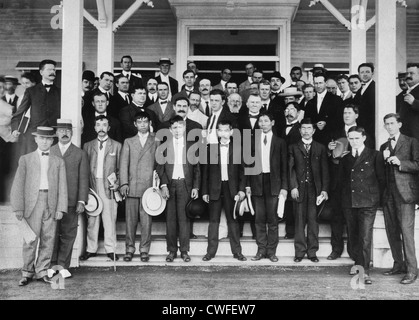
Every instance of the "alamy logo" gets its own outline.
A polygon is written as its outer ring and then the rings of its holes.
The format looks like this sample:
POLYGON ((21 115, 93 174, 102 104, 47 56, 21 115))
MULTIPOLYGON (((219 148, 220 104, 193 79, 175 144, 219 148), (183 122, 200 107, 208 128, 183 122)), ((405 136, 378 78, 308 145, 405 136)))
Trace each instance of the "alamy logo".
POLYGON ((351 274, 355 272, 357 272, 353 278, 352 278, 350 283, 352 288, 352 289, 357 290, 359 289, 364 290, 365 288, 364 280, 364 276, 365 272, 363 267, 359 265, 354 265, 351 269, 351 274))

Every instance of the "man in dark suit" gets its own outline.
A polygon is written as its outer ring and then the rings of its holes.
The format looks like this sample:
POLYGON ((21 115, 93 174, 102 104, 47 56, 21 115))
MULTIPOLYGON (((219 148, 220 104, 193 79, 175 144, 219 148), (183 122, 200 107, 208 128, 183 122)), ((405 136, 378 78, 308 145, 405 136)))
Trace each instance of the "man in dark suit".
POLYGON ((17 78, 12 76, 6 76, 4 77, 5 85, 5 95, 1 98, 9 104, 13 106, 13 113, 15 113, 17 109, 17 105, 19 98, 15 93, 17 86, 20 85, 20 84, 17 78))
POLYGON ((246 194, 252 196, 255 210, 256 242, 258 246, 258 250, 256 254, 252 259, 254 261, 260 260, 265 256, 273 262, 278 262, 276 255, 276 251, 279 239, 278 234, 278 217, 277 213, 278 201, 280 195, 286 199, 288 190, 287 153, 287 147, 285 141, 273 134, 272 129, 275 123, 272 113, 264 112, 260 114, 258 121, 262 132, 259 131, 252 143, 253 155, 260 160, 255 160, 255 164, 261 164, 259 174, 247 175, 247 181, 246 194))
POLYGON ((171 100, 173 104, 177 98, 180 97, 184 97, 188 99, 189 99, 190 94, 194 91, 195 75, 193 71, 188 69, 183 72, 183 77, 185 84, 181 91, 172 96, 171 100))
POLYGON ((375 141, 375 81, 372 79, 374 74, 374 65, 371 63, 361 63, 358 68, 358 72, 362 82, 362 87, 360 90, 360 117, 359 119, 360 125, 364 127, 367 133, 369 133, 375 141))
POLYGON ((232 72, 230 68, 223 68, 220 73, 220 75, 221 79, 219 83, 213 86, 213 89, 218 89, 223 91, 224 93, 226 89, 226 83, 230 80, 232 76, 232 72))
POLYGON ((314 124, 310 118, 306 118, 301 121, 301 126, 300 131, 302 139, 297 143, 289 146, 289 168, 290 176, 289 185, 291 192, 291 196, 294 201, 295 223, 295 236, 294 240, 295 252, 294 262, 301 262, 306 253, 311 262, 320 262, 315 253, 319 250, 319 243, 318 239, 319 227, 316 220, 317 216, 316 204, 321 201, 328 201, 329 178, 326 147, 312 139, 315 131, 314 124), (306 242, 305 229, 307 224, 307 240, 306 242))
POLYGON ((342 126, 342 110, 341 108, 342 102, 341 98, 331 93, 326 90, 325 75, 320 73, 314 75, 314 85, 316 92, 316 96, 308 102, 304 116, 306 118, 310 118, 316 125, 315 135, 312 138, 326 146, 329 141, 330 133, 342 126))
MULTIPOLYGON (((157 172, 161 180, 162 197, 167 200, 166 229, 166 238, 168 255, 165 261, 172 262, 176 258, 178 249, 177 240, 179 235, 179 239, 181 257, 185 262, 189 262, 190 258, 188 254, 190 247, 190 230, 189 219, 186 215, 185 208, 190 199, 197 199, 201 181, 200 164, 190 162, 188 150, 195 143, 187 139, 185 134, 186 126, 184 118, 180 116, 175 116, 170 122, 170 131, 172 135, 167 141, 167 147, 163 149, 159 158, 157 158, 157 172), (177 225, 179 231, 177 234, 177 225)), ((186 98, 178 98, 176 105, 182 104, 187 107, 186 98)))
POLYGON ((132 92, 133 88, 140 86, 138 85, 143 85, 142 77, 141 74, 132 72, 131 69, 132 69, 133 61, 132 57, 129 55, 125 55, 121 58, 120 63, 120 65, 122 69, 121 73, 117 74, 115 74, 115 84, 119 83, 118 82, 118 78, 122 76, 126 77, 127 78, 129 82, 128 87, 128 91, 132 92))
POLYGON ((77 236, 78 220, 79 214, 83 213, 86 204, 88 200, 89 184, 89 165, 86 152, 72 144, 71 141, 73 134, 73 128, 71 120, 57 119, 56 133, 58 137, 58 143, 51 148, 50 154, 62 158, 65 164, 68 195, 68 208, 67 212, 57 224, 57 232, 55 238, 55 245, 51 260, 51 266, 59 265, 68 271, 60 271, 64 278, 72 276, 68 270, 70 266, 73 246, 77 236))
POLYGON ((308 102, 314 98, 316 93, 315 92, 314 86, 312 84, 308 83, 309 84, 304 85, 302 89, 302 90, 304 97, 300 102, 299 105, 300 110, 302 111, 302 117, 304 117, 304 115, 308 102))
POLYGON ((165 122, 170 120, 175 114, 172 103, 169 98, 169 87, 167 83, 164 82, 157 85, 158 93, 158 100, 154 104, 150 105, 147 109, 155 113, 156 116, 159 123, 165 122))
POLYGON ((151 244, 152 217, 144 211, 142 200, 144 192, 153 185, 153 174, 155 167, 155 156, 158 143, 155 138, 155 134, 150 132, 151 120, 149 113, 142 111, 138 111, 131 120, 137 130, 137 134, 125 140, 122 148, 120 166, 120 191, 122 196, 126 196, 125 203, 126 233, 126 253, 123 260, 128 262, 132 260, 135 250, 135 241, 138 222, 140 222, 141 230, 141 238, 139 248, 141 261, 145 262, 149 261, 149 252, 151 244))
POLYGON ((361 265, 364 269, 364 279, 365 284, 372 284, 369 272, 371 257, 371 246, 373 231, 373 227, 377 209, 380 203, 384 181, 384 164, 382 155, 376 150, 365 147, 366 132, 364 128, 355 126, 348 129, 348 139, 351 146, 351 152, 342 158, 339 163, 339 189, 341 192, 341 201, 344 214, 348 229, 348 236, 351 244, 355 265, 361 265))
POLYGON ((220 121, 228 121, 232 124, 233 128, 237 127, 236 119, 231 113, 228 108, 223 108, 225 101, 225 96, 224 92, 218 89, 214 89, 209 93, 210 99, 211 116, 208 119, 207 126, 207 130, 203 131, 203 135, 206 140, 207 144, 218 144, 219 139, 217 133, 217 128, 220 121))
POLYGON ((81 137, 81 143, 82 147, 85 143, 94 139, 97 135, 95 128, 96 120, 97 116, 106 116, 109 122, 110 129, 108 133, 111 138, 119 142, 123 142, 121 132, 120 123, 117 119, 107 114, 107 108, 109 103, 107 99, 105 94, 99 91, 96 91, 93 96, 92 104, 94 111, 90 111, 86 112, 83 116, 84 128, 81 137))
POLYGON ((231 250, 234 258, 240 261, 247 261, 246 257, 242 253, 242 248, 240 243, 239 226, 237 220, 233 217, 234 202, 234 198, 237 197, 242 201, 245 197, 245 182, 244 169, 241 160, 241 152, 238 159, 231 140, 233 133, 233 125, 227 120, 220 120, 217 125, 217 134, 219 138, 219 143, 208 145, 208 155, 207 162, 203 165, 202 182, 202 188, 203 200, 209 204, 208 246, 206 255, 203 257, 203 261, 208 261, 215 257, 218 247, 219 237, 219 228, 221 212, 224 207, 226 217, 231 250))
POLYGON ((12 136, 17 137, 22 134, 22 139, 18 142, 26 144, 22 149, 22 155, 36 150, 37 146, 32 136, 38 126, 54 126, 61 113, 61 99, 60 88, 56 87, 53 83, 56 77, 56 62, 51 60, 42 60, 39 66, 40 73, 42 77, 42 82, 26 90, 22 101, 11 121, 12 136), (30 107, 30 118, 27 130, 24 133, 21 127, 19 131, 19 125, 24 115, 28 110, 30 107))
POLYGON ((108 109, 113 110, 113 106, 111 105, 113 96, 111 90, 114 84, 114 75, 110 72, 106 71, 101 73, 99 81, 99 86, 95 89, 93 89, 90 93, 85 95, 84 100, 84 104, 82 110, 82 114, 83 118, 86 114, 95 112, 92 104, 93 100, 93 96, 97 93, 104 93, 107 98, 108 102, 108 109))
POLYGON ((390 113, 384 117, 384 126, 390 137, 387 142, 381 145, 380 149, 385 160, 386 184, 383 200, 383 206, 386 230, 394 262, 393 268, 383 274, 388 275, 393 275, 407 272, 401 282, 403 284, 412 284, 417 278, 417 261, 416 257, 414 233, 415 228, 415 205, 419 199, 419 183, 418 179, 419 167, 419 143, 417 139, 400 134, 400 129, 402 125, 399 115, 390 113))
POLYGON ((406 82, 408 86, 407 90, 400 99, 397 104, 397 108, 399 111, 402 123, 401 132, 407 136, 414 137, 419 140, 419 63, 411 63, 407 65, 407 69, 406 82))
POLYGON ((159 125, 158 119, 154 112, 145 107, 146 96, 147 94, 145 89, 141 86, 134 88, 131 95, 132 99, 132 103, 124 107, 119 113, 119 117, 121 125, 122 135, 123 140, 134 136, 138 133, 138 129, 135 125, 135 117, 138 112, 145 112, 149 115, 150 121, 150 132, 156 132, 159 125))
MULTIPOLYGON (((199 91, 199 83, 202 79, 200 78, 198 74, 199 70, 198 70, 196 65, 194 61, 188 61, 187 65, 187 69, 193 71, 195 75, 194 87, 194 91, 199 91)), ((183 84, 181 89, 184 89, 185 85, 184 86, 183 84)))
POLYGON ((352 103, 350 104, 360 105, 360 100, 361 94, 360 90, 362 86, 361 80, 358 74, 354 74, 349 76, 349 87, 352 94, 345 102, 345 104, 352 103))
POLYGON ((119 90, 111 97, 111 101, 109 103, 108 111, 109 115, 119 120, 119 114, 121 110, 132 102, 132 98, 128 90, 129 88, 129 79, 125 76, 119 76, 116 80, 116 88, 119 90))
POLYGON ((146 87, 147 95, 146 100, 144 105, 146 108, 151 105, 157 102, 158 98, 157 87, 158 83, 156 79, 154 78, 150 78, 147 82, 146 87))
POLYGON ((169 100, 173 96, 179 91, 178 86, 178 81, 175 79, 169 76, 170 68, 173 64, 169 58, 160 58, 159 62, 156 64, 159 65, 160 71, 160 75, 156 77, 157 82, 160 83, 165 82, 168 84, 169 88, 169 100))

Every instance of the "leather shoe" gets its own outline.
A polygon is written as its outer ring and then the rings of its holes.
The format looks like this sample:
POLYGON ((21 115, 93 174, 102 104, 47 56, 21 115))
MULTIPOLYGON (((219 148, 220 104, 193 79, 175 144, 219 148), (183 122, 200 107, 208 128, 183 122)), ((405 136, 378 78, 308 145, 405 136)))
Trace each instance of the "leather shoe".
POLYGON ((46 275, 38 279, 37 280, 37 281, 41 281, 45 283, 51 284, 52 282, 48 276, 46 275))
POLYGON ((172 252, 173 251, 169 252, 169 253, 166 258, 166 262, 173 262, 173 260, 177 257, 177 253, 176 252, 172 252))
POLYGON ((313 256, 315 257, 309 257, 309 258, 311 261, 316 263, 319 262, 319 258, 318 260, 317 256, 313 256))
POLYGON ((191 260, 191 259, 187 252, 185 251, 186 252, 181 252, 181 258, 182 258, 184 262, 190 262, 191 260))
POLYGON ((197 239, 198 237, 193 233, 190 234, 190 239, 197 239))
POLYGON ((268 257, 271 262, 278 262, 278 260, 277 256, 273 254, 274 255, 271 255, 268 257))
POLYGON ((117 254, 111 253, 107 253, 107 257, 111 259, 112 260, 118 261, 119 260, 119 256, 117 254))
POLYGON ((341 255, 333 251, 331 253, 327 258, 327 260, 335 260, 339 258, 340 258, 341 255))
POLYGON ((253 257, 250 259, 253 261, 258 261, 260 260, 265 256, 260 253, 258 253, 253 257))
POLYGON ((124 257, 123 260, 128 262, 132 260, 133 256, 133 253, 131 252, 127 252, 124 257))
POLYGON ((141 261, 144 262, 148 262, 149 260, 149 256, 147 252, 141 252, 140 257, 141 261))
POLYGON ((412 273, 407 273, 409 274, 406 274, 403 278, 400 283, 403 284, 409 284, 413 283, 417 279, 417 275, 412 273))
POLYGON ((383 275, 388 276, 396 275, 406 273, 404 272, 400 269, 398 269, 392 268, 392 269, 387 271, 383 273, 383 275))
POLYGON ((211 255, 207 253, 202 259, 204 261, 209 261, 214 257, 212 256, 211 255))
POLYGON ((369 275, 364 275, 364 283, 370 285, 372 284, 372 280, 369 275))
POLYGON ((304 257, 295 257, 294 260, 294 262, 301 262, 303 258, 304 257))
POLYGON ((96 257, 98 255, 95 253, 85 252, 81 257, 80 255, 80 260, 87 260, 92 257, 96 257))
POLYGON ((19 286, 25 286, 33 279, 26 277, 22 277, 19 281, 19 286))
POLYGON ((241 253, 235 253, 233 256, 234 258, 239 260, 240 261, 245 261, 248 259, 241 253))
POLYGON ((286 234, 284 237, 284 239, 293 239, 294 237, 294 235, 290 234, 286 234))

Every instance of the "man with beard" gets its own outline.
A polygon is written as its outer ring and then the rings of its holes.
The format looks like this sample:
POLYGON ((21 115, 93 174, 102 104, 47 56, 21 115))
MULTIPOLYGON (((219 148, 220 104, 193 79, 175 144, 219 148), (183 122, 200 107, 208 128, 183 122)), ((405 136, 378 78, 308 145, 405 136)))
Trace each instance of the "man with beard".
POLYGON ((192 92, 189 97, 190 105, 189 104, 189 109, 187 113, 187 118, 196 122, 200 124, 204 130, 206 126, 208 118, 204 113, 204 111, 201 106, 201 97, 199 93, 197 92, 192 92))

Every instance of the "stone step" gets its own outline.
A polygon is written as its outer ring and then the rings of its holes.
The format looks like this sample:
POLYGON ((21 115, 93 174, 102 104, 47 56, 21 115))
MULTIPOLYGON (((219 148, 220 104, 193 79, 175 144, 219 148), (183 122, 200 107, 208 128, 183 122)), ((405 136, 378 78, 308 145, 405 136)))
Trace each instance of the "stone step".
MULTIPOLYGON (((285 239, 281 236, 279 242, 276 254, 279 257, 293 257, 295 254, 294 243, 294 239, 285 239)), ((161 255, 167 253, 166 240, 164 236, 160 235, 153 235, 149 255, 161 255)), ((198 256, 204 256, 207 248, 207 238, 204 236, 198 236, 198 239, 190 239, 190 254, 198 256)), ((257 251, 256 241, 249 236, 245 236, 241 238, 242 253, 246 256, 250 257, 255 255, 257 251)), ((317 253, 318 257, 322 257, 326 258, 331 252, 330 237, 319 238, 319 249, 317 253)), ((217 256, 232 256, 229 240, 228 238, 224 238, 219 241, 217 256)), ((116 252, 118 254, 125 254, 125 237, 118 234, 116 252)), ((98 254, 105 254, 105 252, 103 240, 99 240, 99 245, 98 254)), ((136 253, 139 252, 138 248, 140 240, 140 236, 136 236, 136 253)), ((349 257, 345 247, 342 257, 349 257)))
POLYGON ((319 257, 319 263, 314 263, 307 259, 303 259, 300 263, 293 262, 294 256, 278 256, 278 262, 274 263, 267 259, 262 259, 258 261, 251 261, 251 256, 248 256, 248 261, 239 261, 231 256, 222 256, 218 255, 210 261, 202 261, 202 256, 196 255, 191 255, 191 261, 187 263, 182 260, 179 256, 171 263, 165 262, 166 255, 150 255, 150 260, 147 262, 141 262, 139 254, 135 254, 132 261, 128 262, 123 261, 123 257, 121 255, 119 261, 114 262, 105 255, 101 254, 86 261, 80 261, 80 267, 101 267, 116 268, 130 266, 156 266, 179 267, 185 267, 196 266, 200 267, 213 266, 230 266, 245 267, 262 266, 279 267, 283 266, 304 267, 342 266, 351 266, 355 263, 350 258, 344 257, 334 260, 328 260, 325 258, 319 257))

